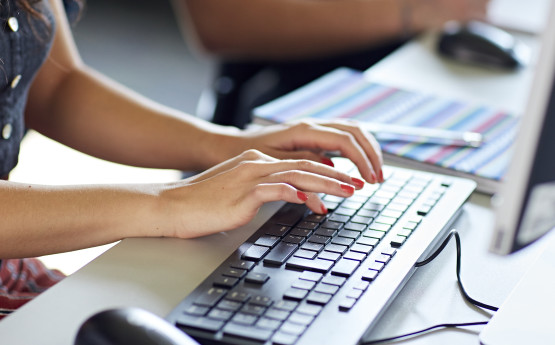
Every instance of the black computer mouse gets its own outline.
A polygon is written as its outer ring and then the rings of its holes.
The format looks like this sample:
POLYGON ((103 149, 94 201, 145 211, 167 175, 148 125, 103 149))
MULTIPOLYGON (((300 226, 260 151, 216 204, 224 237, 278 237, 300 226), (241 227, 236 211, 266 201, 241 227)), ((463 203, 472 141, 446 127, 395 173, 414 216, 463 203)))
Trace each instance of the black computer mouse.
POLYGON ((198 345, 198 343, 187 335, 163 319, 145 310, 138 308, 118 308, 102 311, 93 315, 82 324, 76 336, 74 344, 79 345, 188 345, 198 345))
POLYGON ((529 56, 529 50, 527 46, 520 42, 507 32, 491 25, 477 21, 470 21, 466 23, 452 22, 447 23, 439 36, 438 45, 438 49, 441 54, 452 59, 463 62, 487 67, 491 67, 505 69, 515 69, 527 64, 529 56))

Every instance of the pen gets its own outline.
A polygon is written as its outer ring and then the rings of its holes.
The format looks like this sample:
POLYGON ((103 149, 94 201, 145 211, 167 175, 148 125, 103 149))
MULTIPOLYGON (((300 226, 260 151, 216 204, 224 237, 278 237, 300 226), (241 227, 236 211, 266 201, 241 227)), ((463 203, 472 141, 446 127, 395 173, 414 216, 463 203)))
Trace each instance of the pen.
POLYGON ((378 141, 390 141, 394 140, 411 142, 416 143, 430 143, 446 145, 466 146, 473 147, 479 147, 483 142, 483 137, 480 133, 468 131, 458 131, 423 127, 398 125, 379 123, 362 122, 361 127, 374 135, 378 141))

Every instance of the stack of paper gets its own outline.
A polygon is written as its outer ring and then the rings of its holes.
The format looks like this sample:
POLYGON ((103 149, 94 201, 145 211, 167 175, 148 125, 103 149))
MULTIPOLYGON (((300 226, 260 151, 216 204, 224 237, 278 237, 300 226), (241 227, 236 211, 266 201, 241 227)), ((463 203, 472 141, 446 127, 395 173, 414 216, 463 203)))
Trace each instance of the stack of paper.
POLYGON ((511 148, 518 125, 518 117, 504 111, 483 105, 400 89, 367 81, 361 72, 345 68, 340 68, 289 94, 255 109, 254 115, 257 122, 278 123, 306 118, 329 119, 354 119, 359 121, 476 132, 483 134, 484 142, 479 148, 427 143, 414 143, 402 141, 389 141, 380 143, 385 156, 393 162, 409 163, 412 167, 472 178, 478 182, 478 190, 493 194, 504 175, 510 158, 511 148))

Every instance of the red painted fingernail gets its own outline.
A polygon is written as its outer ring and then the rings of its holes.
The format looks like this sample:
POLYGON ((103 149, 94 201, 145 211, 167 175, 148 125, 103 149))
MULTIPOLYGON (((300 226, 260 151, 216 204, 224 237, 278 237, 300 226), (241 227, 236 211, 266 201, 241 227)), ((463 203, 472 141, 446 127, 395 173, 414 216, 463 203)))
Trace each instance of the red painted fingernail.
POLYGON ((335 166, 333 162, 330 158, 325 157, 323 158, 322 158, 321 162, 326 165, 333 167, 335 167, 335 166))
POLYGON ((297 191, 297 196, 301 201, 306 202, 308 199, 307 193, 306 195, 305 193, 301 191, 297 191))
POLYGON ((327 214, 328 212, 328 211, 327 207, 323 204, 321 204, 321 210, 322 214, 327 214))
POLYGON ((346 192, 350 194, 353 194, 355 192, 355 188, 353 186, 345 184, 341 184, 341 189, 346 192))
POLYGON ((383 172, 381 169, 379 172, 379 178, 380 182, 384 182, 383 172))
POLYGON ((353 183, 358 189, 362 189, 364 186, 364 181, 361 180, 357 178, 353 177, 351 177, 351 179, 353 183))

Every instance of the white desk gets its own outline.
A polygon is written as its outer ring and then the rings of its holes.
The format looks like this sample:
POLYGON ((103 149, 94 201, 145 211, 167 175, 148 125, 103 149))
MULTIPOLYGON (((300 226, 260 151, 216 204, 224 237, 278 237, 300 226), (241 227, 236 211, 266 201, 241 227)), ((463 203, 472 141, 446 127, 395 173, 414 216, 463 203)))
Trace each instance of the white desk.
MULTIPOLYGON (((265 206, 255 220, 248 225, 235 231, 192 240, 166 239, 127 239, 114 246, 91 263, 23 307, 0 323, 1 344, 71 345, 80 324, 93 313, 109 308, 125 306, 141 307, 163 317, 242 242, 278 207, 280 203, 272 203, 265 206)), ((472 308, 463 301, 456 284, 454 245, 450 245, 434 262, 418 270, 387 311, 375 330, 373 337, 380 338, 425 328, 438 323, 480 321, 488 319, 488 314, 472 308)), ((501 95, 514 110, 522 109, 530 74, 527 70, 514 74, 490 73, 455 65, 441 60, 430 50, 431 38, 425 37, 406 46, 368 72, 374 78, 394 85, 418 87, 424 85, 432 92, 434 80, 445 83, 441 90, 463 89, 463 96, 485 96, 485 90, 505 90, 490 100, 501 95), (490 85, 482 91, 479 87, 484 83, 490 85), (460 85, 459 78, 464 80, 460 85)), ((509 258, 496 257, 486 252, 494 216, 489 207, 489 198, 476 193, 456 224, 461 233, 463 250, 462 278, 468 292, 475 298, 494 305, 501 304, 535 255, 535 245, 509 258)), ((441 331, 411 340, 410 344, 477 344, 479 328, 463 331, 441 331)))

